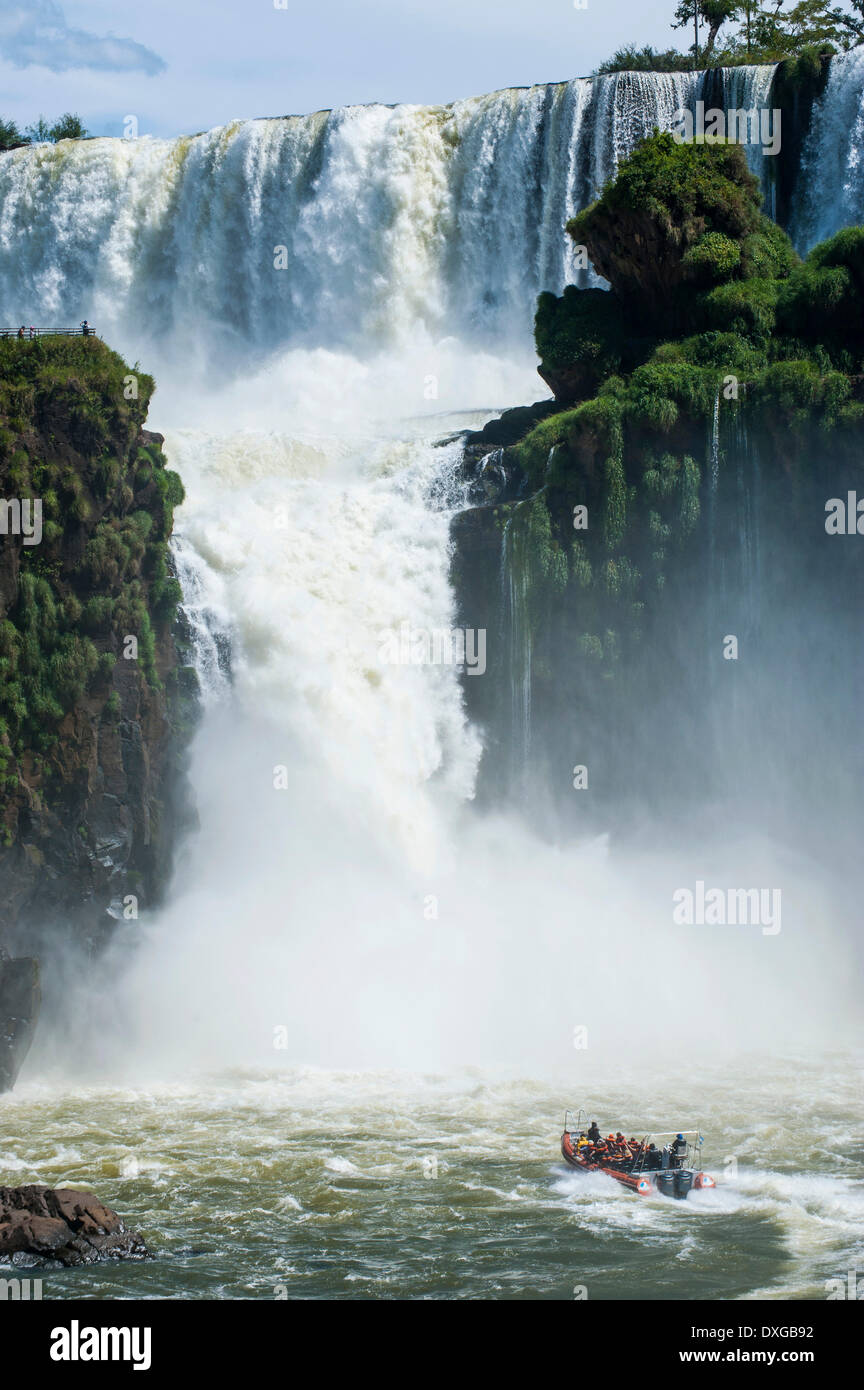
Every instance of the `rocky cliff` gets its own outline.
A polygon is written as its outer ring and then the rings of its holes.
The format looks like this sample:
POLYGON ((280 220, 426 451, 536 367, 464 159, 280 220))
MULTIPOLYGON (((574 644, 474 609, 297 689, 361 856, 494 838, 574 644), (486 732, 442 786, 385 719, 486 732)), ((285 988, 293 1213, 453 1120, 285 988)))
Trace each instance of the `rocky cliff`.
POLYGON ((158 900, 169 872, 174 838, 187 809, 182 791, 182 752, 194 681, 179 658, 174 625, 180 592, 167 552, 174 507, 183 499, 181 480, 166 467, 159 436, 143 428, 154 383, 93 337, 0 342, 0 907, 0 946, 17 955, 56 956, 64 943, 84 952, 98 951, 118 918, 130 918, 158 900))
MULTIPOLYGON (((655 133, 622 164, 617 180, 567 228, 612 285, 609 292, 568 288, 561 297, 541 295, 535 324, 540 373, 557 399, 507 414, 466 441, 465 463, 478 505, 454 521, 454 571, 463 625, 488 628, 490 682, 465 681, 469 711, 488 731, 482 782, 497 796, 509 793, 537 819, 550 805, 606 826, 628 815, 644 824, 646 813, 688 815, 714 797, 736 800, 755 818, 781 784, 775 770, 796 756, 811 797, 844 805, 863 764, 856 745, 836 763, 837 731, 855 728, 864 565, 856 536, 855 496, 864 496, 864 228, 847 228, 800 260, 781 229, 762 216, 760 191, 738 146, 678 143, 655 133), (828 526, 831 499, 843 499, 844 530, 828 526)), ((776 794, 770 814, 792 813, 776 794)), ((819 823, 833 824, 830 804, 819 823)))

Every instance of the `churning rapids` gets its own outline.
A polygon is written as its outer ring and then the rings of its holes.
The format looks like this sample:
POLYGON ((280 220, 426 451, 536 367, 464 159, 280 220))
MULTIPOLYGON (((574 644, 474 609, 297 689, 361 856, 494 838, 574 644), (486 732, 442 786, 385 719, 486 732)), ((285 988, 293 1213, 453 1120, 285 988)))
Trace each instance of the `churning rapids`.
MULTIPOLYGON (((671 890, 706 871, 723 881, 724 845, 701 846, 698 859, 619 854, 601 832, 589 843, 543 843, 509 806, 481 815, 471 808, 484 734, 469 724, 453 667, 381 664, 381 635, 403 624, 434 631, 454 625, 448 520, 463 503, 456 446, 433 441, 542 394, 529 345, 535 295, 576 279, 562 225, 601 188, 634 142, 699 95, 699 75, 631 75, 498 93, 440 108, 378 106, 237 124, 187 140, 97 141, 0 157, 0 297, 6 322, 90 319, 113 345, 154 372, 160 387, 149 418, 188 488, 174 546, 205 704, 190 769, 202 825, 182 848, 169 905, 155 917, 120 929, 113 950, 121 986, 92 1005, 87 1036, 43 1037, 14 1093, 0 1098, 0 1173, 6 1181, 89 1184, 144 1230, 160 1257, 145 1265, 49 1273, 50 1297, 570 1297, 579 1283, 595 1298, 645 1297, 644 1271, 663 1266, 655 1297, 824 1297, 824 1280, 843 1276, 864 1250, 863 1150, 848 1054, 846 957, 807 874, 779 938, 741 934, 681 953, 643 950, 646 938, 672 942, 671 890), (607 1122, 632 1128, 701 1123, 718 1189, 682 1203, 631 1199, 608 1180, 570 1174, 556 1157, 562 1107, 587 1097, 607 1122), (591 1047, 574 1050, 574 1030, 585 1027, 591 1047), (826 946, 815 979, 811 942, 826 946)), ((765 105, 772 70, 746 69, 725 75, 729 104, 765 105)), ((847 163, 835 171, 847 204, 856 130, 846 123, 847 163)), ((861 87, 849 63, 832 82, 861 87)))

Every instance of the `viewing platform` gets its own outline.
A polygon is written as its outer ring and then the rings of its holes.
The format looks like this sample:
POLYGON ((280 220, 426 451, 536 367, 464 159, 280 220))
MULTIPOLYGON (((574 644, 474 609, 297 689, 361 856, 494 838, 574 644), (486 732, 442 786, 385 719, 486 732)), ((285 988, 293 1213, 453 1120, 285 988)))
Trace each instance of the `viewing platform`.
POLYGON ((70 336, 99 337, 94 329, 88 325, 85 329, 84 325, 71 329, 66 328, 54 329, 38 328, 32 327, 9 329, 0 329, 0 339, 15 338, 24 341, 33 340, 37 338, 51 336, 70 336))

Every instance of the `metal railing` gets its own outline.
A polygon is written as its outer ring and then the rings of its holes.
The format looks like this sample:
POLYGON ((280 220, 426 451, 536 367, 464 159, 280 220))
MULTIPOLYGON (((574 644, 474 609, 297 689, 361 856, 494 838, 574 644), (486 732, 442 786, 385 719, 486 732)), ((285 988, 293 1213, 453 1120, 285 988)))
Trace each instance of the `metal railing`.
POLYGON ((43 329, 26 327, 22 334, 20 327, 13 329, 0 329, 0 339, 15 338, 24 341, 46 336, 89 336, 96 337, 100 336, 89 326, 86 332, 82 327, 71 329, 43 329))

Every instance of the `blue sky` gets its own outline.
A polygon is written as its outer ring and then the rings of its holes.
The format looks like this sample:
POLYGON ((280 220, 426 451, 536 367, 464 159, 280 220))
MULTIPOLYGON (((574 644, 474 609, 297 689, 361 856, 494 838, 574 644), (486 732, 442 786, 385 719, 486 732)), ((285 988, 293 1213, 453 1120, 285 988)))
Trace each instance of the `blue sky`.
POLYGON ((78 111, 93 134, 121 134, 124 117, 136 115, 140 134, 170 135, 201 130, 236 118, 302 113, 336 105, 368 101, 438 103, 499 88, 585 75, 623 42, 667 44, 677 38, 668 27, 675 0, 589 0, 583 9, 570 0, 251 0, 140 0, 124 6, 99 0, 0 0, 0 114, 26 125, 41 113, 50 119, 67 110, 78 111))

